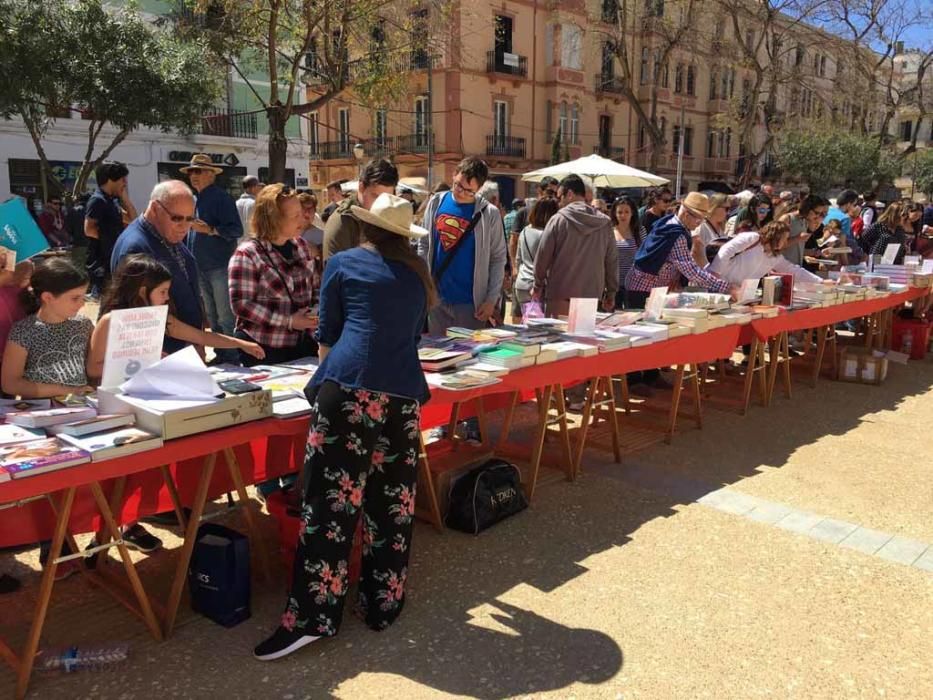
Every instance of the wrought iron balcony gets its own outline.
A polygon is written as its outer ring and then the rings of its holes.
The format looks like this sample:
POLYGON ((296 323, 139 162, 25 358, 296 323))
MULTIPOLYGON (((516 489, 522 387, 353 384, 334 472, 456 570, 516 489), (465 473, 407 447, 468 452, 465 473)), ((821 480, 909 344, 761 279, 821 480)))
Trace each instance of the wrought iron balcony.
POLYGON ((495 134, 489 134, 486 138, 486 154, 493 156, 502 156, 524 158, 526 153, 526 138, 506 136, 495 134))
POLYGON ((487 73, 497 73, 517 76, 522 78, 527 77, 527 57, 509 53, 505 53, 493 50, 487 52, 487 73))
POLYGON ((622 80, 612 75, 601 73, 595 74, 594 85, 596 94, 602 93, 615 94, 623 94, 624 90, 624 84, 622 80))
POLYGON ((206 135, 248 139, 256 139, 258 134, 258 121, 256 113, 247 113, 235 111, 227 111, 215 110, 202 115, 201 122, 196 132, 206 135))

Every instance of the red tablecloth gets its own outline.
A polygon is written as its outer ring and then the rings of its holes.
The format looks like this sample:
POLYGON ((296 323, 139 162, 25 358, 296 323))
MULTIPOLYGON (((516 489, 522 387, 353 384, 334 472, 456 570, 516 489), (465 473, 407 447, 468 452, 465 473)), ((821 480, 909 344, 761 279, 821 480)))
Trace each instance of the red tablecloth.
MULTIPOLYGON (((183 502, 189 502, 195 490, 204 456, 234 444, 244 482, 250 484, 297 470, 303 457, 308 417, 287 420, 267 419, 198 435, 168 441, 160 449, 0 484, 0 504, 11 503, 70 487, 127 476, 124 506, 116 515, 120 522, 130 522, 142 515, 171 510, 172 504, 157 467, 169 465, 183 502)), ((452 405, 482 396, 487 411, 505 405, 514 390, 528 397, 535 388, 557 383, 567 386, 590 378, 671 365, 705 362, 729 356, 737 345, 750 342, 753 333, 764 339, 780 332, 812 328, 863 316, 924 296, 929 290, 911 289, 889 297, 785 314, 773 319, 760 319, 746 326, 731 326, 641 347, 535 366, 509 373, 501 383, 464 392, 435 389, 422 414, 422 429, 444 424, 449 418, 452 405)), ((51 537, 55 521, 49 504, 43 499, 20 507, 0 509, 0 546, 26 544, 51 537)), ((71 520, 72 533, 97 530, 96 507, 87 489, 79 489, 71 520)), ((211 484, 210 497, 216 497, 233 488, 223 457, 219 456, 211 484)))

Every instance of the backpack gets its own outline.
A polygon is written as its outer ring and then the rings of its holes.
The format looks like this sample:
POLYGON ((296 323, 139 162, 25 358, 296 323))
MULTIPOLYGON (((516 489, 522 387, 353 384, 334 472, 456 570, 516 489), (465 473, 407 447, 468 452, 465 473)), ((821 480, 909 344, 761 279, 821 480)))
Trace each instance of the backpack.
POLYGON ((500 521, 526 509, 528 505, 521 483, 520 472, 515 465, 499 459, 490 459, 463 475, 452 484, 449 495, 449 504, 445 522, 447 527, 476 535, 500 521))

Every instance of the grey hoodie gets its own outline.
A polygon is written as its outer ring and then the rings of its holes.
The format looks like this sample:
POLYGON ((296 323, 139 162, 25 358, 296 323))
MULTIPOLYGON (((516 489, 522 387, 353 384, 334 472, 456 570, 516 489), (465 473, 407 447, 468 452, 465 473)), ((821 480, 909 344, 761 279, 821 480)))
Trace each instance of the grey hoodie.
POLYGON ((566 206, 553 216, 547 224, 540 240, 535 258, 535 292, 541 294, 549 313, 565 313, 570 298, 613 298, 618 288, 618 270, 617 253, 610 219, 582 201, 577 201, 566 206))

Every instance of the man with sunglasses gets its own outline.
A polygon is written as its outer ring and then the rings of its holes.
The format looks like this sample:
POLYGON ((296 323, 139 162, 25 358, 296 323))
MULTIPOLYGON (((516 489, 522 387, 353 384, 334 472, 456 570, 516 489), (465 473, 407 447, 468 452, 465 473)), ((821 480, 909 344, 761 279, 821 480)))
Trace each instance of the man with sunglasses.
POLYGON ((43 211, 38 217, 38 221, 40 228, 51 246, 56 247, 61 247, 69 244, 69 240, 62 208, 62 201, 61 197, 56 195, 49 198, 43 211))
MULTIPOLYGON (((177 180, 171 180, 157 184, 150 196, 150 200, 144 213, 128 225, 118 240, 112 254, 111 265, 115 270, 124 256, 136 253, 146 254, 164 264, 171 272, 170 298, 174 307, 173 315, 181 321, 196 328, 203 328, 203 320, 198 267, 194 257, 185 243, 190 228, 196 219, 194 198, 191 191, 185 183, 177 180)), ((163 349, 167 354, 184 348, 188 343, 166 336, 163 343, 163 349)))
MULTIPOLYGON (((210 326, 213 331, 233 336, 235 319, 230 304, 228 282, 228 266, 237 244, 243 233, 243 228, 235 202, 231 195, 216 184, 216 178, 224 169, 213 165, 210 155, 196 153, 188 166, 179 170, 190 178, 192 188, 196 191, 196 218, 192 225, 187 243, 198 264, 202 297, 210 326)), ((216 354, 219 361, 234 364, 239 362, 239 352, 233 349, 217 349, 216 354)))

